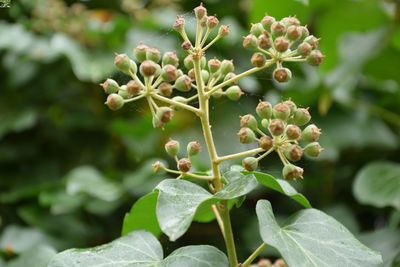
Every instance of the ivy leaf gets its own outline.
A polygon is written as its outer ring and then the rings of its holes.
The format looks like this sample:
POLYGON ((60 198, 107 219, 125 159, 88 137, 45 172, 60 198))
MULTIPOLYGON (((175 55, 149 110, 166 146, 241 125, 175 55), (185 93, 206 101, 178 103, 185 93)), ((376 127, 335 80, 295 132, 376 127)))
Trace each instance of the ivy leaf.
POLYGON ((259 183, 271 189, 281 193, 293 199, 306 208, 311 208, 311 204, 309 202, 305 197, 305 196, 297 192, 287 181, 280 179, 276 179, 272 176, 268 174, 259 172, 249 172, 245 171, 242 173, 250 174, 250 173, 254 175, 259 183))
POLYGON ((368 248, 361 243, 341 224, 331 217, 320 211, 315 209, 308 209, 302 210, 294 214, 284 223, 283 227, 279 226, 275 219, 270 202, 266 200, 260 200, 257 204, 256 209, 261 236, 264 242, 278 249, 282 256, 289 266, 307 267, 314 266, 346 266, 350 267, 354 266, 370 266, 368 267, 379 266, 382 262, 382 258, 380 254, 368 248))
POLYGON ((376 161, 368 164, 359 171, 353 185, 353 191, 354 195, 359 202, 363 204, 369 204, 379 208, 389 206, 400 209, 400 164, 396 163, 380 161, 376 161))
POLYGON ((158 240, 150 233, 146 231, 140 230, 130 233, 107 244, 92 248, 86 249, 70 249, 58 254, 53 258, 48 267, 79 266, 89 266, 93 267, 100 266, 104 267, 123 266, 148 267, 164 267, 185 266, 206 267, 215 266, 228 267, 228 260, 225 254, 216 248, 208 245, 190 246, 179 248, 166 258, 164 260, 162 248, 158 240))

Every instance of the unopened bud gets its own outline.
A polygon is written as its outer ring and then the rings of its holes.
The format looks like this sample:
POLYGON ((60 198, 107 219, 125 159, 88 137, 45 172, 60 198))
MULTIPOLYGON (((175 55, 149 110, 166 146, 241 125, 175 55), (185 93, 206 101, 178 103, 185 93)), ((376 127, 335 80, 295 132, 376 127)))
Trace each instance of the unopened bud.
POLYGON ((286 263, 285 262, 282 258, 278 259, 274 262, 274 267, 287 267, 286 263))
POLYGON ((290 161, 295 162, 299 161, 301 158, 303 154, 303 151, 301 147, 297 145, 290 145, 284 150, 284 154, 290 161))
POLYGON ((303 150, 306 155, 313 157, 318 157, 321 151, 323 150, 318 142, 311 142, 313 143, 309 143, 303 150))
POLYGON ((208 62, 208 66, 210 73, 214 73, 218 71, 221 65, 221 63, 215 56, 214 59, 209 60, 208 62))
POLYGON ((189 56, 185 57, 184 61, 184 65, 188 70, 189 68, 189 70, 194 68, 194 64, 192 55, 187 55, 189 56))
POLYGON ((280 83, 287 82, 291 79, 292 75, 290 69, 286 68, 276 68, 273 73, 273 77, 276 81, 280 83))
POLYGON ((299 40, 302 35, 302 31, 301 28, 295 25, 292 25, 288 27, 286 35, 289 40, 294 41, 299 40))
POLYGON ((256 50, 257 48, 257 37, 255 35, 251 34, 250 34, 245 37, 244 36, 243 43, 243 47, 244 47, 249 50, 256 50))
POLYGON ((203 6, 201 2, 200 5, 194 9, 195 15, 198 20, 201 20, 207 13, 206 7, 205 9, 203 6))
POLYGON ((182 92, 188 92, 191 88, 192 87, 191 85, 192 81, 190 77, 186 75, 182 75, 175 81, 174 88, 182 92))
POLYGON ((261 67, 265 65, 266 59, 264 55, 260 53, 254 53, 251 58, 251 62, 253 66, 257 67, 261 67))
POLYGON ((297 49, 298 54, 302 56, 306 56, 310 55, 310 54, 312 51, 312 47, 309 43, 305 42, 304 42, 300 44, 297 49))
POLYGON ((281 52, 285 52, 289 47, 289 41, 286 37, 280 36, 281 37, 277 37, 274 42, 274 45, 277 51, 281 52))
POLYGON ((270 260, 266 259, 262 259, 257 263, 257 267, 272 267, 272 264, 270 260))
POLYGON ((128 93, 126 89, 127 87, 128 86, 124 85, 120 87, 122 88, 118 91, 118 95, 119 95, 124 99, 128 99, 132 97, 132 95, 128 93))
POLYGON ((158 64, 157 64, 153 61, 149 60, 144 60, 140 66, 140 72, 143 77, 147 77, 152 76, 156 74, 158 68, 158 64))
POLYGON ((267 129, 269 125, 269 119, 262 119, 261 124, 263 128, 267 129))
POLYGON ((183 41, 181 48, 182 46, 182 49, 186 51, 191 49, 192 48, 192 44, 190 42, 186 41, 184 43, 183 41))
POLYGON ((279 103, 275 105, 273 109, 273 113, 274 117, 280 119, 284 121, 286 121, 290 115, 290 107, 283 103, 279 103))
POLYGON ((215 28, 219 23, 219 21, 216 16, 216 15, 212 16, 208 16, 207 19, 207 27, 211 29, 215 28))
POLYGON ((307 109, 301 108, 299 108, 295 111, 294 116, 294 123, 299 126, 302 126, 306 124, 310 121, 311 117, 311 116, 307 109))
POLYGON ((292 164, 289 164, 285 165, 282 171, 283 177, 286 179, 291 180, 295 180, 300 177, 302 177, 303 171, 303 169, 292 164))
POLYGON ((134 54, 136 58, 139 62, 142 62, 146 60, 146 52, 149 48, 141 42, 140 43, 138 47, 134 48, 134 54))
POLYGON ((288 27, 292 25, 298 26, 300 25, 300 21, 294 16, 295 17, 286 17, 281 20, 281 21, 284 25, 288 27))
POLYGON ((112 110, 117 110, 121 108, 124 104, 124 102, 123 97, 115 93, 112 93, 107 97, 107 101, 104 103, 112 110))
POLYGON ((184 172, 184 173, 189 171, 190 170, 192 165, 191 166, 191 161, 187 158, 183 158, 178 161, 178 169, 183 172, 184 172))
POLYGON ((140 85, 137 81, 133 80, 132 80, 128 82, 126 86, 126 91, 131 95, 135 95, 139 93, 140 89, 140 85))
POLYGON ((189 143, 188 143, 187 147, 187 151, 188 155, 189 158, 196 155, 200 153, 202 148, 198 141, 193 141, 189 143))
POLYGON ((159 161, 158 161, 153 164, 152 165, 154 172, 157 173, 163 171, 165 171, 165 167, 163 163, 159 161))
POLYGON ((169 82, 174 81, 178 78, 178 71, 176 67, 168 64, 163 67, 161 74, 162 79, 169 82))
POLYGON ((218 89, 218 90, 212 93, 212 97, 217 98, 217 99, 223 96, 224 94, 223 90, 222 89, 218 89))
POLYGON ((257 44, 260 48, 267 49, 271 46, 271 39, 268 33, 268 32, 263 33, 265 34, 260 35, 257 39, 257 44))
POLYGON ((284 24, 278 21, 277 21, 273 23, 272 22, 271 28, 271 32, 272 36, 276 37, 285 35, 286 31, 286 28, 284 24))
POLYGON ((120 70, 124 72, 129 74, 130 69, 131 65, 131 61, 129 57, 125 54, 115 54, 115 56, 114 65, 120 70))
POLYGON ((265 149, 263 150, 268 150, 272 148, 273 146, 273 139, 269 136, 262 136, 259 140, 258 144, 260 148, 265 149))
POLYGON ((250 114, 246 114, 248 115, 241 116, 240 119, 240 126, 243 127, 247 127, 251 129, 251 130, 255 130, 259 127, 257 127, 257 122, 256 118, 252 115, 250 114))
POLYGON ((166 152, 173 157, 175 157, 179 152, 180 145, 178 141, 172 139, 166 143, 164 147, 166 152))
POLYGON ((283 103, 287 105, 290 109, 290 113, 292 116, 297 109, 297 107, 295 103, 289 99, 289 100, 284 101, 283 103))
POLYGON ((204 83, 207 83, 210 76, 208 71, 203 69, 204 70, 201 70, 202 79, 204 83))
POLYGON ((229 35, 230 32, 229 27, 231 25, 224 25, 220 26, 220 27, 218 31, 218 35, 221 37, 224 37, 228 35, 229 35))
POLYGON ((265 30, 262 24, 260 23, 255 23, 257 24, 253 24, 251 28, 250 33, 256 36, 257 37, 264 33, 265 30))
POLYGON ((318 50, 314 50, 307 56, 306 61, 307 63, 313 66, 318 66, 322 63, 322 59, 326 56, 321 55, 323 54, 318 50))
POLYGON ((158 63, 159 62, 161 58, 161 54, 159 50, 155 47, 149 49, 147 49, 146 54, 146 58, 147 60, 151 60, 155 62, 156 63, 158 63))
POLYGON ((321 129, 319 129, 316 125, 312 124, 310 125, 308 125, 304 130, 302 134, 302 139, 305 141, 309 142, 313 142, 318 140, 321 134, 321 129))
POLYGON ((241 96, 243 93, 241 89, 237 86, 236 85, 229 87, 225 92, 227 97, 231 100, 235 101, 239 100, 241 96))
POLYGON ((301 35, 300 40, 304 40, 305 38, 309 36, 309 31, 306 26, 301 26, 299 27, 301 31, 301 35))
POLYGON ((183 33, 184 29, 185 22, 184 18, 177 16, 177 18, 173 26, 174 29, 180 33, 183 33))
POLYGON ((319 39, 312 35, 307 36, 304 40, 304 42, 310 43, 309 44, 313 47, 311 48, 316 49, 318 47, 319 39))
POLYGON ((256 158, 252 157, 246 157, 246 158, 242 160, 242 166, 248 171, 254 171, 256 170, 258 166, 258 162, 256 158))
POLYGON ((271 120, 268 126, 268 128, 270 132, 273 136, 277 136, 281 135, 284 131, 285 127, 285 125, 283 121, 279 119, 274 119, 272 120, 271 120))
POLYGON ((173 88, 172 85, 167 82, 162 82, 159 86, 159 88, 158 88, 161 95, 168 97, 171 96, 172 92, 173 92, 173 88))
POLYGON ((275 22, 276 22, 275 18, 271 16, 268 16, 267 13, 263 19, 262 18, 261 24, 262 24, 264 29, 269 32, 271 31, 271 25, 275 22))
POLYGON ((174 113, 173 109, 172 109, 168 107, 164 106, 165 107, 159 107, 156 112, 156 116, 164 123, 166 123, 172 120, 174 113))
POLYGON ((177 56, 175 51, 173 52, 168 52, 164 53, 162 60, 162 65, 164 66, 169 64, 170 65, 174 65, 172 66, 178 67, 179 63, 179 60, 177 56))
POLYGON ((116 81, 112 79, 108 79, 103 83, 99 85, 102 86, 106 94, 108 94, 117 93, 120 88, 120 87, 116 81))
POLYGON ((256 137, 254 133, 250 128, 244 127, 245 128, 241 128, 237 134, 238 137, 240 142, 244 144, 248 144, 254 141, 255 141, 256 137))
POLYGON ((165 124, 165 123, 162 122, 158 116, 153 116, 152 121, 153 127, 156 128, 163 128, 165 124))
POLYGON ((294 125, 290 124, 289 126, 288 124, 285 130, 285 134, 289 140, 295 140, 299 139, 302 133, 300 128, 296 125, 294 125))
POLYGON ((260 101, 256 108, 256 112, 259 117, 265 119, 270 119, 272 115, 272 105, 267 101, 260 101))
MULTIPOLYGON (((232 72, 228 73, 224 78, 224 82, 225 82, 236 77, 236 75, 232 72)), ((229 85, 236 85, 239 83, 237 82, 239 81, 236 80, 232 81, 233 82, 226 84, 229 85)))

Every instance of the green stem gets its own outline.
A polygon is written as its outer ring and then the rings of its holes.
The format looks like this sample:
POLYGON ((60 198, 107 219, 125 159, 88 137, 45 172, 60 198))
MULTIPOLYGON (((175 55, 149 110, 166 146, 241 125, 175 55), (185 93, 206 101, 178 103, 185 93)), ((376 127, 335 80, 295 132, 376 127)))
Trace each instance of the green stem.
POLYGON ((217 41, 222 37, 219 35, 217 35, 214 39, 203 48, 203 51, 205 51, 217 41))
POLYGON ((239 266, 244 267, 246 267, 250 265, 254 260, 264 249, 267 245, 268 244, 262 243, 248 258, 244 263, 239 266))
POLYGON ((157 94, 153 93, 151 96, 156 99, 174 106, 180 107, 184 109, 188 110, 198 115, 199 111, 198 109, 186 104, 175 101, 165 97, 161 96, 157 94))
POLYGON ((221 214, 221 218, 223 223, 225 235, 225 243, 227 250, 229 262, 231 267, 237 267, 238 265, 237 257, 235 248, 235 244, 234 242, 232 229, 230 220, 229 209, 227 204, 227 200, 224 200, 220 202, 222 207, 221 214))
POLYGON ((254 149, 238 153, 232 154, 226 156, 220 157, 218 157, 216 161, 218 164, 224 161, 237 158, 246 156, 258 153, 265 151, 265 150, 261 148, 258 148, 254 149))

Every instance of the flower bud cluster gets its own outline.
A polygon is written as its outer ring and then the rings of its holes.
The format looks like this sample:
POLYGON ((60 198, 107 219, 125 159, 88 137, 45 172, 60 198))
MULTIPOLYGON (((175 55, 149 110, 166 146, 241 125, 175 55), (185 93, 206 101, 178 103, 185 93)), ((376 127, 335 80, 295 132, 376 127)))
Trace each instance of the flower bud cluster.
MULTIPOLYGON (((240 124, 241 128, 237 134, 240 142, 247 144, 257 141, 259 147, 265 151, 276 151, 284 165, 283 171, 283 176, 287 179, 294 180, 297 178, 302 177, 303 169, 290 163, 293 162, 298 162, 302 157, 305 154, 311 157, 318 157, 321 151, 323 150, 317 141, 321 134, 320 130, 315 124, 310 124, 302 129, 300 127, 304 126, 309 123, 311 117, 307 109, 297 107, 293 101, 287 100, 273 106, 267 101, 260 101, 256 109, 259 119, 258 121, 255 116, 249 114, 240 117, 240 124), (259 120, 262 127, 263 129, 258 128, 259 120), (258 139, 257 135, 261 135, 258 139), (302 146, 298 144, 301 142, 302 146)), ((251 157, 247 157, 241 163, 246 170, 253 171, 257 168, 259 158, 251 157)))

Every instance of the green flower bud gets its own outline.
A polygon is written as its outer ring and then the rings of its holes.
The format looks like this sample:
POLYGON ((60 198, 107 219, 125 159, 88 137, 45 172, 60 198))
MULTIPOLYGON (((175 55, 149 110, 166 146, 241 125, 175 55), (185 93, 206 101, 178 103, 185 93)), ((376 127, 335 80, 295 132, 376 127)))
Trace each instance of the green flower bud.
POLYGON ((271 47, 271 39, 268 33, 269 32, 264 32, 264 34, 260 35, 257 39, 257 44, 260 48, 267 49, 271 47))
POLYGON ((254 53, 251 58, 251 62, 253 66, 257 67, 261 67, 265 65, 266 59, 264 55, 260 53, 254 53))
POLYGON ((200 21, 200 25, 203 29, 204 28, 207 26, 207 20, 208 20, 207 16, 204 16, 200 21))
POLYGON ((282 120, 285 121, 289 118, 290 112, 290 107, 283 103, 279 103, 275 105, 273 109, 273 113, 274 117, 282 120))
POLYGON ((185 22, 184 18, 177 16, 177 18, 173 26, 174 29, 178 32, 182 34, 184 32, 184 28, 185 22))
POLYGON ((290 145, 284 150, 284 154, 290 161, 295 162, 299 161, 301 158, 303 154, 303 151, 301 147, 297 145, 290 145))
POLYGON ((223 60, 221 64, 220 71, 222 75, 225 75, 229 73, 234 71, 234 67, 233 60, 223 60))
POLYGON ((187 158, 183 158, 178 161, 178 169, 183 172, 185 173, 189 171, 190 171, 192 164, 191 166, 191 161, 187 158))
POLYGON ((271 32, 271 25, 275 22, 276 22, 275 18, 271 16, 268 16, 267 13, 263 19, 262 18, 261 24, 262 24, 264 29, 269 32, 271 32))
POLYGON ((313 66, 318 66, 322 63, 322 59, 326 56, 321 55, 323 54, 318 50, 314 50, 307 56, 306 61, 307 63, 313 66))
POLYGON ((293 25, 298 26, 300 25, 300 21, 294 16, 295 17, 286 17, 281 20, 282 23, 287 27, 291 26, 293 25))
POLYGON ((258 144, 260 148, 265 149, 263 150, 268 150, 272 148, 273 146, 273 139, 269 136, 262 136, 259 140, 258 144))
POLYGON ((154 172, 157 173, 162 171, 166 171, 164 170, 166 169, 163 163, 159 161, 158 161, 153 164, 152 165, 154 172))
POLYGON ((200 153, 202 148, 198 141, 193 141, 189 143, 188 142, 187 149, 187 153, 189 158, 196 155, 200 153))
POLYGON ((257 24, 253 24, 251 28, 250 33, 256 36, 257 37, 263 34, 265 30, 262 24, 260 23, 255 23, 257 24))
POLYGON ((204 69, 207 63, 206 59, 203 55, 200 59, 200 65, 201 69, 204 69))
POLYGON ((293 115, 297 108, 296 104, 292 101, 291 101, 289 97, 289 100, 284 101, 283 103, 287 105, 290 109, 290 114, 293 115))
POLYGON ((121 85, 121 89, 118 91, 118 95, 119 95, 124 99, 128 99, 132 97, 132 95, 127 92, 126 87, 124 84, 122 87, 121 85))
POLYGON ((124 104, 124 102, 123 97, 115 93, 111 93, 107 98, 107 101, 104 103, 112 110, 117 110, 121 108, 124 104))
POLYGON ((307 109, 302 108, 298 108, 294 114, 294 123, 299 126, 302 126, 306 124, 310 121, 311 117, 307 109))
POLYGON ((248 144, 254 141, 255 141, 256 137, 254 133, 250 128, 244 127, 242 128, 241 128, 237 134, 238 137, 240 142, 244 144, 248 144))
POLYGON ((137 81, 133 80, 131 80, 127 83, 126 87, 126 91, 131 95, 135 95, 139 93, 140 89, 140 85, 137 81))
POLYGON ((272 105, 267 101, 260 101, 256 108, 256 112, 259 117, 265 119, 270 119, 272 115, 272 105))
MULTIPOLYGON (((231 79, 236 77, 236 75, 232 72, 228 73, 224 78, 224 82, 225 82, 231 79)), ((236 80, 226 85, 233 85, 231 84, 236 85, 238 84, 238 81, 236 80)))
MULTIPOLYGON (((187 99, 183 97, 180 96, 176 96, 172 98, 173 101, 178 102, 184 104, 188 103, 187 102, 187 99)), ((183 109, 177 106, 174 106, 174 109, 178 111, 181 110, 183 109)))
POLYGON ((218 89, 217 91, 213 92, 211 96, 218 99, 219 98, 223 96, 224 95, 224 91, 223 93, 222 89, 218 89))
POLYGON ((231 100, 235 101, 239 100, 241 96, 243 93, 241 89, 237 86, 235 85, 228 88, 225 93, 227 97, 231 100))
POLYGON ((274 267, 287 267, 287 265, 283 259, 281 258, 279 259, 277 259, 274 263, 274 267))
POLYGON ((257 267, 272 267, 272 264, 270 260, 266 259, 262 259, 257 263, 257 267))
POLYGON ((276 68, 273 73, 273 77, 276 81, 280 83, 287 82, 291 79, 292 75, 290 69, 286 68, 276 68))
POLYGON ((282 36, 278 37, 277 37, 274 42, 274 45, 277 51, 282 52, 284 52, 288 50, 289 46, 289 40, 286 38, 282 36))
POLYGON ((268 126, 268 128, 270 132, 273 136, 278 136, 282 134, 284 132, 285 126, 284 122, 280 119, 275 119, 271 120, 268 126))
POLYGON ((108 79, 103 83, 99 85, 102 86, 106 94, 108 94, 117 93, 120 88, 120 87, 116 81, 112 79, 108 79))
POLYGON ((282 173, 284 178, 290 180, 295 180, 300 177, 302 177, 303 171, 303 169, 292 164, 288 164, 284 166, 282 173))
POLYGON ((214 74, 215 73, 218 71, 221 65, 221 63, 215 56, 214 59, 209 60, 208 62, 208 66, 210 73, 214 74))
POLYGON ((230 25, 224 25, 220 26, 220 27, 218 31, 218 34, 221 38, 226 36, 229 35, 230 31, 229 29, 230 25))
POLYGON ((180 145, 178 141, 170 139, 165 145, 165 151, 170 155, 173 157, 177 156, 177 155, 179 152, 180 145))
POLYGON ((156 112, 156 116, 164 123, 166 123, 172 120, 174 113, 173 109, 172 109, 168 107, 164 106, 165 107, 159 107, 156 112))
POLYGON ((182 75, 184 76, 181 76, 175 81, 174 88, 182 92, 188 92, 191 88, 192 87, 191 85, 192 81, 190 77, 186 75, 182 75))
POLYGON ((304 42, 308 43, 313 47, 311 48, 316 49, 318 46, 319 40, 321 40, 312 35, 310 35, 308 36, 304 39, 304 42))
POLYGON ((161 77, 162 77, 164 81, 169 81, 167 82, 175 81, 178 77, 178 71, 176 67, 170 64, 164 66, 161 72, 161 77))
POLYGON ((160 66, 153 61, 149 60, 144 60, 140 66, 140 72, 143 77, 149 77, 155 75, 158 69, 158 66, 160 66))
POLYGON ((309 31, 306 26, 302 26, 298 27, 300 28, 302 35, 301 33, 300 40, 304 40, 305 38, 309 36, 309 31))
POLYGON ((161 54, 159 50, 155 47, 149 49, 147 49, 146 54, 146 58, 147 60, 151 60, 155 62, 156 63, 158 63, 159 62, 161 58, 161 54))
POLYGON ((219 23, 219 21, 216 16, 216 15, 212 16, 208 16, 207 19, 207 27, 211 29, 215 28, 219 23))
POLYGON ((263 128, 267 129, 269 125, 269 119, 262 119, 261 124, 263 128))
POLYGON ((305 141, 309 142, 313 142, 318 140, 321 134, 321 129, 319 129, 316 125, 312 124, 310 125, 308 125, 304 130, 302 134, 302 139, 305 141))
POLYGON ((300 44, 297 49, 297 53, 302 56, 306 56, 310 55, 310 54, 312 51, 312 47, 309 43, 305 42, 304 42, 300 44))
POLYGON ((179 60, 177 56, 175 51, 173 52, 168 52, 164 53, 162 60, 162 66, 168 65, 172 65, 176 67, 178 67, 179 63, 179 60))
POLYGON ((190 69, 188 73, 188 75, 193 81, 195 78, 195 74, 194 69, 190 69))
POLYGON ((295 140, 299 139, 302 133, 300 128, 298 126, 290 124, 289 126, 288 124, 285 130, 285 134, 289 140, 295 140))
POLYGON ((292 41, 296 41, 299 40, 302 35, 302 31, 301 28, 295 25, 292 25, 288 27, 286 35, 287 38, 292 41))
POLYGON ((255 35, 251 34, 250 34, 245 37, 244 36, 243 43, 243 47, 247 49, 252 51, 257 49, 257 37, 255 35))
POLYGON ((129 57, 125 54, 117 54, 116 52, 115 56, 114 65, 120 70, 124 72, 129 74, 129 73, 131 66, 131 61, 129 57))
POLYGON ((210 76, 208 71, 204 69, 202 70, 201 71, 202 79, 204 83, 207 83, 210 76))
POLYGON ((271 29, 271 33, 273 37, 277 37, 285 35, 286 31, 286 26, 282 23, 278 21, 277 21, 273 23, 272 22, 271 29))
POLYGON ((185 57, 184 62, 184 66, 188 69, 192 69, 194 68, 194 64, 192 55, 187 55, 189 56, 185 57))
POLYGON ((154 76, 156 79, 159 75, 160 77, 160 75, 162 71, 161 66, 159 64, 155 64, 156 68, 156 72, 155 72, 154 76))
POLYGON ((313 143, 309 143, 303 150, 305 154, 311 157, 318 157, 321 152, 323 150, 318 142, 311 142, 313 143))
POLYGON ((172 85, 167 82, 162 82, 159 86, 159 88, 158 88, 161 95, 168 97, 171 96, 172 92, 173 92, 173 88, 172 85))
POLYGON ((139 62, 142 62, 146 60, 146 53, 149 48, 141 42, 140 43, 138 47, 134 48, 134 54, 136 58, 139 62))
POLYGON ((248 115, 240 116, 240 126, 243 127, 247 127, 251 129, 251 130, 255 130, 259 127, 257 127, 257 122, 256 118, 252 115, 250 114, 246 114, 248 115))
POLYGON ((195 15, 198 20, 201 20, 205 15, 206 17, 207 12, 206 8, 203 7, 201 2, 200 5, 194 9, 195 15))
POLYGON ((242 166, 248 171, 254 171, 256 170, 258 166, 258 162, 256 158, 252 157, 246 157, 246 158, 242 160, 242 166))
POLYGON ((159 117, 155 116, 153 116, 152 121, 153 127, 156 128, 163 128, 165 124, 165 123, 162 122, 159 117))

